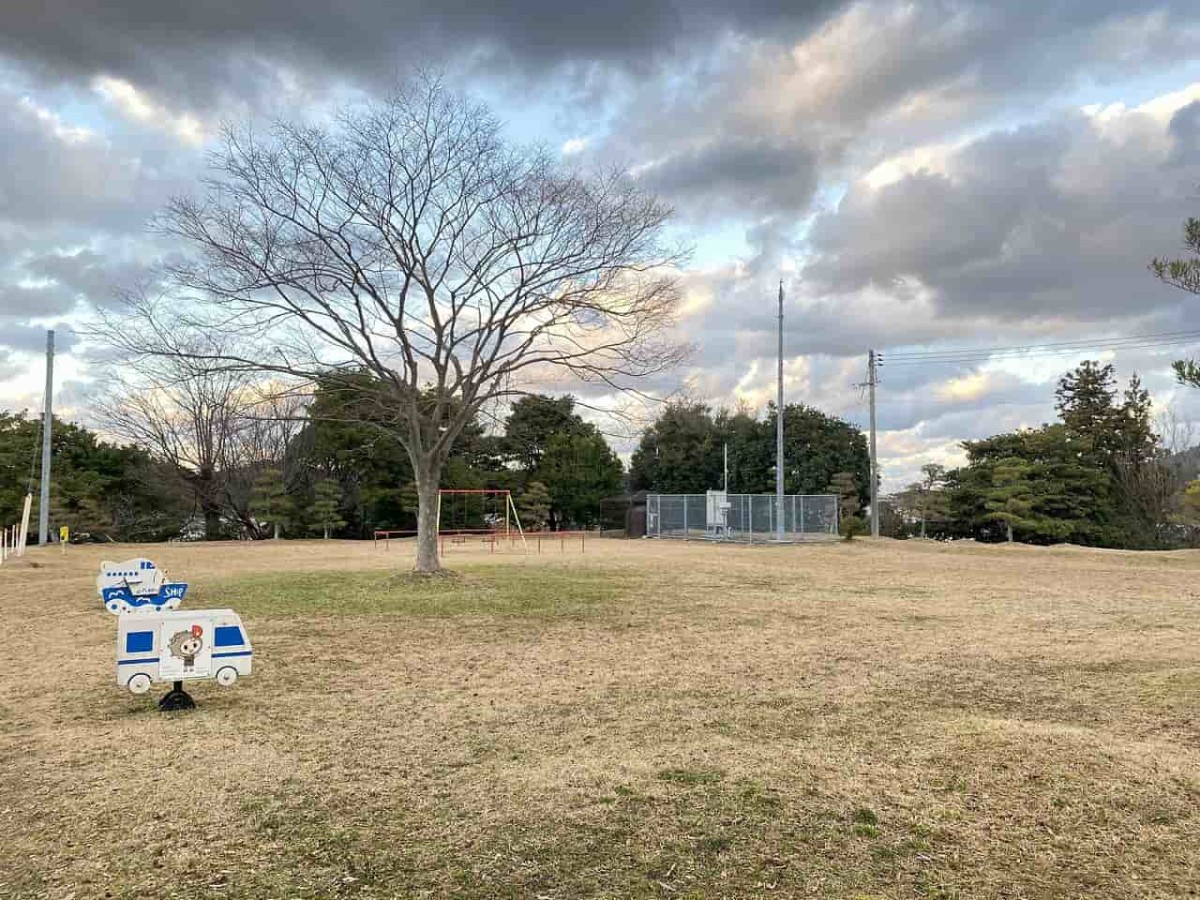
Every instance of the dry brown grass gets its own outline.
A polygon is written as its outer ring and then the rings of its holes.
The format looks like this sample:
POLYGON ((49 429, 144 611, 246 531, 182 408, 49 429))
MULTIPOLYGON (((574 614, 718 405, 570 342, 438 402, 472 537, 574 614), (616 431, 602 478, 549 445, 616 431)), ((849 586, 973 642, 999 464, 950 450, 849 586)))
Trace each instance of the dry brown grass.
POLYGON ((1200 883, 1200 555, 880 543, 766 548, 595 541, 584 555, 451 554, 463 577, 424 583, 394 576, 404 554, 351 543, 250 544, 31 551, 33 566, 0 568, 0 897, 750 897, 1195 897, 1200 883), (226 693, 210 683, 196 687, 197 711, 167 717, 112 684, 114 623, 92 594, 98 560, 141 553, 195 586, 188 606, 231 605, 243 615, 256 648, 256 675, 226 693))

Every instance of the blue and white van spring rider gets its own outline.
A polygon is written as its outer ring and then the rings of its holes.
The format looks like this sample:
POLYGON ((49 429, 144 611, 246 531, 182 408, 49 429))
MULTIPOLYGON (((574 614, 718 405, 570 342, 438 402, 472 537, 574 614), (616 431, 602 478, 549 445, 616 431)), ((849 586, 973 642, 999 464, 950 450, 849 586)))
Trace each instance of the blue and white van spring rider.
POLYGON ((163 711, 194 708, 194 700, 183 690, 184 681, 210 678, 227 688, 251 673, 252 648, 239 616, 228 608, 189 612, 176 610, 187 593, 187 583, 172 582, 148 559, 140 558, 118 563, 104 561, 96 584, 106 610, 118 616, 116 677, 119 685, 138 695, 146 693, 154 682, 173 682, 173 687, 158 704, 163 711))

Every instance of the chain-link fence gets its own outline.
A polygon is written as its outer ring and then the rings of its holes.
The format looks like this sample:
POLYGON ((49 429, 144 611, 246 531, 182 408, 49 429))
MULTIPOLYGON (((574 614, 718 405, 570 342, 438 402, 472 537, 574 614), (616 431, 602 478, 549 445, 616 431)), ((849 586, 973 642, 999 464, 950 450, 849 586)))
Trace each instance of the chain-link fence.
POLYGON ((790 542, 837 537, 839 532, 837 495, 785 495, 780 503, 774 494, 726 494, 717 490, 705 494, 649 494, 646 499, 646 535, 650 537, 761 542, 777 541, 782 523, 782 540, 790 542))

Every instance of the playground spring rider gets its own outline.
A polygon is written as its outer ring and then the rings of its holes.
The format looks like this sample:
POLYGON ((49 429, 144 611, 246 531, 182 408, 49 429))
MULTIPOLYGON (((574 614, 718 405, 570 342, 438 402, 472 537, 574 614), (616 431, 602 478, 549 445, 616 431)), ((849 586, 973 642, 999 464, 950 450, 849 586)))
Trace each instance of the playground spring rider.
POLYGON ((251 674, 252 648, 239 616, 230 609, 215 609, 190 612, 177 610, 187 591, 187 583, 171 582, 149 559, 139 558, 118 563, 103 561, 96 585, 106 609, 118 617, 116 656, 116 677, 118 685, 137 695, 146 693, 153 683, 172 681, 173 687, 160 701, 159 708, 166 711, 194 708, 194 699, 182 688, 185 680, 213 679, 224 688, 234 685, 240 677, 251 674))

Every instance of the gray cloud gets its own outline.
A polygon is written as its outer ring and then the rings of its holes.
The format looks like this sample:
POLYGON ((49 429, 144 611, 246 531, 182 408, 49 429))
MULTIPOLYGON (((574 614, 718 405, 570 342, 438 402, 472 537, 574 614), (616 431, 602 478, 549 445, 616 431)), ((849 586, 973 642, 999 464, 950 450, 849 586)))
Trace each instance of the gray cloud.
POLYGON ((652 165, 638 176, 649 189, 686 204, 690 216, 709 219, 727 217, 734 208, 739 216, 770 215, 804 208, 811 201, 817 186, 817 160, 814 150, 798 140, 763 137, 735 137, 724 140, 720 139, 686 148, 652 165))
POLYGON ((38 287, 28 287, 12 283, 0 285, 0 315, 23 315, 38 316, 59 315, 69 312, 75 304, 75 298, 69 293, 56 286, 38 287))
POLYGON ((241 94, 277 80, 272 68, 281 65, 303 72, 335 73, 354 81, 385 81, 394 77, 397 67, 418 59, 435 65, 455 61, 536 72, 564 64, 583 69, 598 64, 642 69, 682 46, 730 28, 742 33, 796 33, 824 13, 843 5, 843 0, 755 0, 734 4, 706 0, 628 0, 574 6, 568 11, 550 0, 497 4, 458 0, 430 4, 408 0, 364 0, 341 12, 317 0, 268 0, 247 4, 165 4, 144 0, 45 0, 36 4, 10 4, 0 39, 0 51, 51 77, 86 79, 99 72, 126 78, 181 96, 203 97, 213 89, 241 94))
POLYGON ((0 173, 0 221, 18 224, 25 229, 75 229, 77 233, 93 233, 95 229, 131 230, 142 226, 148 209, 159 203, 173 186, 162 170, 149 165, 155 154, 154 138, 142 137, 134 147, 59 121, 54 113, 11 91, 0 91, 0 154, 6 162, 0 173))
POLYGON ((1041 100, 1091 81, 1164 70, 1191 57, 1192 40, 1200 34, 1200 6, 1167 0, 1137 9, 1117 0, 1070 0, 1052 5, 1028 0, 1003 4, 929 1, 918 5, 869 0, 840 9, 797 42, 794 34, 731 38, 696 52, 697 61, 665 78, 640 82, 601 151, 615 158, 649 162, 651 181, 686 212, 708 213, 716 201, 724 201, 729 214, 743 218, 783 211, 798 216, 808 210, 816 182, 869 168, 901 147, 954 135, 984 119, 1024 110, 1032 96, 1041 100))
MULTIPOLYGON (((4 322, 0 327, 0 346, 17 352, 34 353, 41 353, 45 351, 47 337, 45 328, 4 322)), ((56 352, 69 353, 75 342, 75 335, 70 329, 57 325, 55 337, 56 352)))
POLYGON ((7 163, 0 172, 0 327, 21 328, 21 320, 65 315, 82 306, 105 303, 119 290, 143 280, 163 248, 144 230, 147 219, 172 193, 189 185, 198 156, 194 150, 181 148, 162 136, 115 128, 104 131, 82 128, 60 118, 56 112, 11 89, 0 89, 0 152, 7 163))
POLYGON ((858 183, 835 210, 819 217, 810 237, 816 257, 804 274, 822 289, 839 294, 875 287, 888 292, 913 281, 932 291, 937 314, 948 317, 983 316, 993 320, 1019 322, 1046 317, 1103 323, 1114 315, 1143 316, 1157 307, 1176 311, 1180 298, 1150 280, 1145 270, 1150 257, 1175 248, 1181 221, 1196 205, 1191 185, 1200 184, 1200 155, 1186 129, 1195 114, 1191 106, 1177 113, 1166 130, 1148 116, 1132 112, 1104 124, 1081 116, 982 137, 949 156, 944 172, 917 171, 878 189, 858 183))

